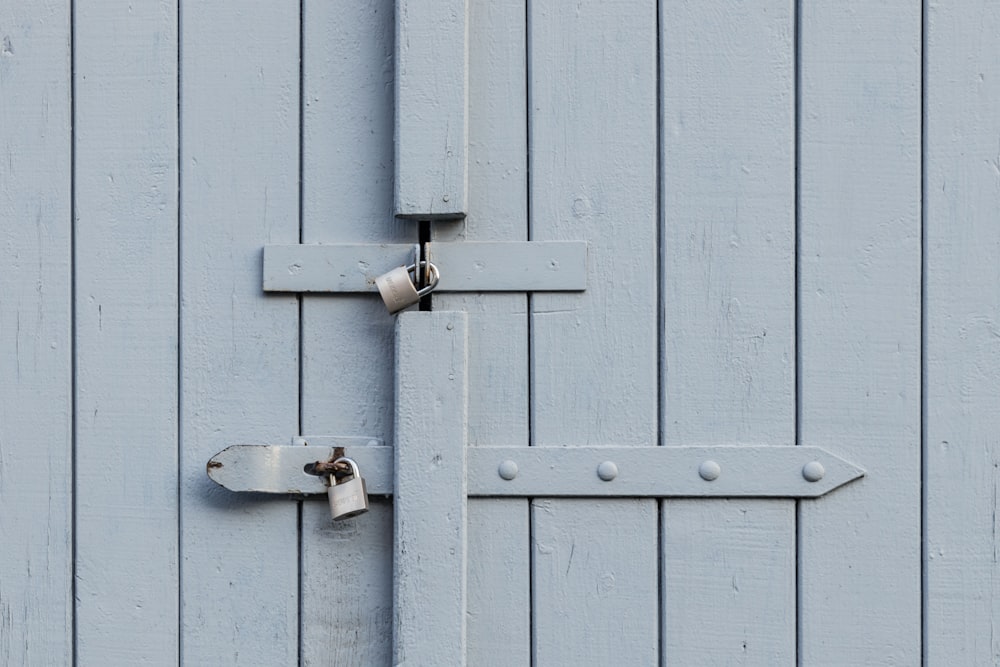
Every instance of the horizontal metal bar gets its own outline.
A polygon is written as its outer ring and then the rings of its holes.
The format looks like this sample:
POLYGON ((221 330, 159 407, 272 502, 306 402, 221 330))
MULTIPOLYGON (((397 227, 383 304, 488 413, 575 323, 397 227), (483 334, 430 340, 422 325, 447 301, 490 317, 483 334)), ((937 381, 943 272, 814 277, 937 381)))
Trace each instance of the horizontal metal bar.
MULTIPOLYGON (((587 243, 583 241, 553 241, 549 242, 432 242, 427 244, 427 254, 440 270, 441 277, 436 292, 581 291, 587 287, 587 243)), ((412 263, 414 244, 346 244, 324 245, 265 245, 263 255, 263 290, 275 292, 376 292, 375 278, 398 266, 412 263)))
MULTIPOLYGON (((678 447, 468 447, 468 496, 561 497, 773 497, 806 498, 818 497, 865 474, 860 468, 820 448, 808 446, 729 445, 678 447)), ((208 463, 208 474, 213 480, 232 491, 253 491, 269 493, 312 494, 325 493, 324 480, 304 472, 306 464, 332 457, 331 437, 303 437, 310 446, 235 445, 219 453, 208 463)), ((357 444, 345 445, 346 455, 355 459, 372 495, 390 495, 393 488, 393 447, 362 444, 372 439, 351 439, 357 444)), ((425 474, 434 475, 429 467, 425 474)))

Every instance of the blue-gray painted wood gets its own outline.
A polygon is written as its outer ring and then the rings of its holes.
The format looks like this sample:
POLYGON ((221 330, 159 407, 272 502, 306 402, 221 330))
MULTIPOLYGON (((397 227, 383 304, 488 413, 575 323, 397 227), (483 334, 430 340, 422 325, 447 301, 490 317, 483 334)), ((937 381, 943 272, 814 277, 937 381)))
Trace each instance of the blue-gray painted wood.
MULTIPOLYGON (((534 446, 654 443, 657 435, 657 186, 655 182, 657 110, 656 8, 654 3, 585 1, 568 10, 564 2, 541 0, 528 3, 530 206, 531 240, 587 240, 591 246, 588 291, 577 294, 534 294, 531 299, 531 433, 534 446)), ((539 665, 654 664, 658 658, 658 536, 656 500, 536 500, 532 510, 533 661, 539 665)))
POLYGON ((460 312, 403 312, 396 321, 396 372, 394 524, 393 594, 393 659, 395 665, 466 665, 467 492, 466 471, 468 386, 467 357, 467 316, 460 312))
POLYGON ((75 147, 76 511, 76 658, 79 664, 162 664, 178 662, 179 555, 178 532, 178 387, 177 8, 169 3, 91 2, 76 2, 74 14, 75 147), (121 471, 114 483, 109 478, 109 470, 121 471))
POLYGON ((72 539, 72 370, 71 91, 70 8, 68 3, 43 0, 38 2, 0 2, 0 295, 0 545, 0 663, 7 665, 65 665, 73 662, 72 539))
MULTIPOLYGON (((469 69, 468 216, 463 224, 434 224, 430 256, 436 257, 436 242, 527 241, 527 159, 526 0, 496 0, 469 4, 469 69)), ((468 506, 467 633, 467 658, 468 664, 517 667, 530 663, 530 525, 527 499, 470 499, 468 506)), ((468 430, 470 447, 506 444, 528 446, 528 361, 529 345, 526 294, 454 294, 435 292, 432 298, 434 309, 468 311, 469 371, 468 430)), ((508 272, 505 266, 489 272, 491 281, 508 272)))
MULTIPOLYGON (((739 441, 778 445, 795 441, 794 224, 794 3, 784 0, 740 4, 727 0, 697 3, 667 0, 661 3, 662 178, 663 304, 662 425, 663 445, 682 446, 700 442, 739 441)), ((665 501, 662 506, 663 664, 791 665, 795 663, 795 502, 748 500, 723 501, 665 501)))
POLYGON ((924 339, 925 463, 925 664, 1000 664, 1000 580, 997 561, 1000 544, 997 508, 1000 479, 1000 415, 997 410, 1000 393, 1000 227, 997 213, 1000 208, 1000 42, 1000 6, 988 0, 927 4, 925 30, 925 246, 924 339))
POLYGON ((184 664, 229 665, 294 665, 299 654, 298 533, 296 505, 285 500, 260 502, 219 489, 204 474, 205 461, 226 442, 285 442, 299 431, 299 306, 294 295, 264 295, 260 289, 261 246, 270 243, 290 244, 299 241, 299 94, 299 2, 283 1, 239 9, 227 3, 183 2, 180 8, 180 107, 181 367, 180 458, 181 530, 181 659, 184 664))
MULTIPOLYGON (((564 3, 506 1, 462 6, 407 45, 435 54, 421 61, 453 77, 467 57, 470 78, 416 102, 438 111, 467 95, 467 144, 416 134, 429 151, 401 173, 462 184, 454 165, 465 159, 470 192, 460 212, 434 206, 439 193, 417 195, 416 215, 469 214, 464 223, 434 223, 433 242, 589 241, 588 291, 576 295, 437 294, 433 308, 468 312, 470 448, 528 444, 545 445, 632 445, 720 442, 789 443, 789 416, 798 407, 800 444, 823 446, 868 470, 865 478, 800 506, 796 552, 787 541, 795 526, 788 501, 669 501, 658 519, 654 500, 469 500, 468 661, 473 664, 750 663, 903 664, 926 664, 992 664, 998 660, 995 546, 997 233, 997 9, 989 2, 697 3, 635 1, 564 3), (788 233, 795 141, 789 116, 800 120, 798 287, 788 233), (798 346, 790 345, 789 309, 798 289, 798 346), (797 42, 801 56, 792 87, 788 60, 797 42), (920 136, 922 58, 926 133, 920 136), (453 38, 466 11, 470 37, 453 38), (927 224, 921 258, 920 201, 927 224)), ((273 243, 413 243, 417 225, 394 219, 394 108, 407 128, 456 115, 419 116, 408 101, 395 102, 396 0, 332 3, 56 3, 0 2, 0 662, 7 664, 390 664, 392 501, 375 497, 371 513, 345 524, 330 524, 324 500, 306 502, 233 494, 205 479, 205 461, 232 442, 286 443, 301 432, 381 437, 393 435, 392 319, 373 295, 302 296, 261 293, 261 247, 273 243)))
MULTIPOLYGON (((341 3, 308 0, 303 3, 302 238, 303 243, 406 243, 407 251, 418 238, 415 224, 393 218, 393 62, 394 0, 341 3)), ((332 523, 326 501, 303 503, 301 541, 301 658, 304 665, 390 665, 392 657, 392 503, 372 496, 370 512, 358 518, 332 523), (337 582, 334 586, 316 585, 317 578, 337 582)), ((393 441, 393 346, 394 321, 376 295, 303 295, 302 300, 302 426, 305 433, 357 435, 393 441)), ((378 476, 379 469, 362 465, 363 476, 378 476)))
POLYGON ((468 108, 468 0, 396 0, 395 65, 395 212, 397 216, 419 220, 464 218, 467 212, 468 108))
POLYGON ((799 430, 802 445, 837 439, 840 452, 868 471, 865 478, 820 501, 800 504, 798 558, 799 662, 806 665, 919 664, 921 656, 921 476, 920 429, 921 391, 921 287, 920 166, 921 144, 921 6, 907 0, 879 3, 853 0, 837 3, 802 3, 800 20, 799 207, 799 430))

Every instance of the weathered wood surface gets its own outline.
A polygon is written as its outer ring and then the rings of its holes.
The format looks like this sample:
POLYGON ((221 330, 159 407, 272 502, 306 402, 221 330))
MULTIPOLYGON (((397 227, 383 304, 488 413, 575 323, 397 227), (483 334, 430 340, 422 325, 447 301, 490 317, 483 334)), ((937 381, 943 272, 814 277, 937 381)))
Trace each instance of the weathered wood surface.
POLYGON ((997 508, 1000 477, 1000 281, 1000 226, 997 219, 1000 208, 1000 48, 1000 5, 986 0, 927 4, 925 31, 925 218, 924 367, 925 443, 925 664, 1000 665, 1000 581, 997 560, 1000 544, 997 508))
POLYGON ((294 665, 299 654, 298 531, 296 506, 284 498, 269 500, 233 494, 217 487, 205 475, 205 462, 224 445, 236 442, 285 442, 299 431, 299 309, 295 296, 261 294, 260 285, 261 246, 270 243, 293 243, 299 240, 299 2, 256 3, 243 11, 228 3, 184 2, 180 8, 180 57, 181 344, 180 479, 181 509, 181 658, 184 664, 227 665, 294 665))
MULTIPOLYGON (((531 297, 531 438, 535 446, 611 443, 630 445, 657 441, 657 187, 656 183, 657 19, 655 4, 589 1, 567 8, 564 2, 543 0, 528 4, 529 157, 529 215, 531 240, 588 240, 591 249, 588 291, 578 294, 536 294, 531 297)), ((536 500, 532 506, 532 640, 535 665, 654 664, 658 659, 658 536, 656 500, 536 500)))
MULTIPOLYGON (((697 3, 665 0, 661 3, 662 225, 662 444, 675 446, 717 441, 739 441, 781 445, 795 440, 794 217, 794 6, 786 0, 746 3, 725 0, 697 3)), ((795 665, 795 503, 790 500, 666 501, 662 504, 662 601, 663 661, 668 664, 795 665)))
POLYGON ((990 2, 700 3, 583 3, 368 0, 342 7, 324 3, 52 3, 0 2, 0 596, 0 663, 389 664, 392 660, 392 502, 375 497, 370 514, 339 525, 329 522, 326 502, 234 495, 204 478, 207 458, 234 442, 287 442, 301 432, 393 439, 393 321, 375 295, 263 295, 260 247, 271 243, 413 243, 418 225, 393 215, 470 215, 463 223, 434 222, 433 242, 589 241, 588 291, 577 295, 437 294, 433 307, 469 313, 469 447, 731 442, 780 443, 798 442, 822 446, 867 470, 866 478, 798 508, 784 500, 667 500, 658 519, 654 500, 472 498, 468 505, 468 660, 470 664, 876 664, 992 664, 1000 660, 996 563, 997 230, 997 10, 990 2), (446 20, 411 24, 397 42, 397 8, 446 20), (394 108, 407 137, 395 180, 394 108), (421 67, 394 72, 399 46, 415 49, 401 57, 421 67))
POLYGON ((61 665, 73 662, 72 449, 72 330, 71 73, 70 8, 67 3, 44 0, 30 3, 0 2, 0 546, 0 665, 61 665))
MULTIPOLYGON (((431 256, 436 258, 435 242, 514 242, 527 240, 527 93, 526 0, 498 0, 490 2, 472 2, 469 6, 469 77, 468 216, 463 224, 443 223, 432 226, 431 256)), ((530 663, 530 545, 529 508, 527 499, 492 499, 470 499, 468 504, 467 635, 467 664, 517 667, 530 663)), ((528 445, 528 297, 523 294, 452 294, 440 292, 432 295, 433 309, 468 311, 468 393, 468 430, 470 447, 489 445, 528 445)), ((489 271, 490 280, 503 280, 508 268, 502 265, 489 271)))
POLYGON ((74 3, 75 154, 76 508, 76 660, 81 664, 161 664, 178 662, 179 551, 178 538, 178 358, 177 7, 169 3, 89 2, 74 3))
MULTIPOLYGON (((401 243, 417 241, 415 223, 393 219, 393 62, 394 0, 334 3, 323 0, 306 0, 303 5, 302 238, 303 243, 401 243)), ((301 657, 303 665, 391 665, 392 645, 392 505, 387 500, 372 496, 370 513, 353 519, 332 523, 326 501, 303 503, 301 539, 301 657)), ((303 295, 302 300, 302 401, 301 424, 303 433, 376 437, 392 443, 394 403, 393 377, 393 322, 377 295, 303 295)), ((379 471, 362 466, 362 475, 377 475, 379 471)))
POLYGON ((460 312, 405 312, 397 319, 395 349, 396 371, 394 527, 393 572, 393 664, 398 665, 451 665, 463 667, 466 663, 467 499, 466 470, 468 389, 467 315, 460 312))
POLYGON ((419 220, 464 218, 467 212, 468 114, 468 0, 396 0, 395 29, 395 213, 399 216, 419 220))
POLYGON ((853 0, 839 3, 802 3, 800 20, 799 207, 799 432, 802 445, 836 439, 840 453, 867 470, 865 478, 816 503, 800 503, 798 552, 799 662, 806 665, 919 664, 921 657, 921 225, 921 6, 904 0, 881 3, 853 0))

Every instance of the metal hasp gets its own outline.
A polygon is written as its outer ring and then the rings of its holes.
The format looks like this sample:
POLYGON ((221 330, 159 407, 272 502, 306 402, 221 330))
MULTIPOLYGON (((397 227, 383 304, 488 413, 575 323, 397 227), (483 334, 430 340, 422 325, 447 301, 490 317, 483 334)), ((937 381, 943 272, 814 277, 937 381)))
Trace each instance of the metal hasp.
MULTIPOLYGON (((586 289, 588 249, 586 241, 553 241, 549 242, 432 242, 425 244, 426 258, 441 268, 440 280, 436 292, 559 291, 582 291, 586 289)), ((395 267, 412 264, 413 244, 300 244, 264 246, 263 255, 263 289, 267 292, 376 292, 376 278, 395 267)))
MULTIPOLYGON (((467 495, 471 497, 737 497, 816 498, 865 475, 864 470, 816 446, 723 445, 719 446, 664 447, 642 446, 582 447, 535 447, 471 446, 467 448, 467 495)), ((210 460, 207 473, 215 482, 230 490, 285 494, 326 494, 323 478, 303 472, 308 463, 334 458, 333 443, 352 443, 343 449, 364 470, 369 493, 377 495, 393 494, 394 447, 365 444, 375 440, 364 438, 305 437, 309 447, 282 445, 234 445, 222 451, 210 460)))

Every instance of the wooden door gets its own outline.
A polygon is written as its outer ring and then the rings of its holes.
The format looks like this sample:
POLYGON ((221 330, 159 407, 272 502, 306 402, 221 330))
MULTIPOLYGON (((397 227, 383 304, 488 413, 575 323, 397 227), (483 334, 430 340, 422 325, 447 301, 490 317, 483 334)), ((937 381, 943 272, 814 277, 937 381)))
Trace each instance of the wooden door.
MULTIPOLYGON (((987 0, 947 3, 882 2, 511 0, 457 2, 445 23, 408 36, 398 26, 435 4, 387 0, 234 3, 0 2, 0 640, 0 663, 15 665, 379 665, 394 664, 587 665, 995 664, 998 660, 996 562, 997 225, 997 34, 1000 16, 987 0), (465 495, 451 467, 431 496, 464 509, 457 555, 423 533, 421 507, 373 493, 369 514, 336 524, 322 499, 230 492, 205 476, 206 461, 231 444, 313 447, 317 436, 347 436, 390 446, 436 446, 440 434, 472 464, 477 448, 819 447, 864 469, 864 477, 819 497, 664 492, 622 497, 465 495), (589 247, 585 291, 441 292, 397 323, 373 294, 264 293, 262 246, 424 243, 585 241, 589 247), (438 157, 464 155, 467 217, 460 222, 395 216, 401 172, 420 184, 420 167, 401 167, 394 140, 402 123, 424 114, 399 103, 399 52, 421 37, 453 72, 458 25, 468 123, 438 157), (407 535, 429 542, 442 582, 399 591, 398 569, 422 562, 407 535), (420 327, 450 322, 464 344, 445 350, 420 327), (410 632, 421 617, 450 618, 425 636, 410 632)), ((361 472, 379 480, 420 465, 398 460, 361 472)), ((460 94, 444 83, 419 99, 431 106, 460 94)))

